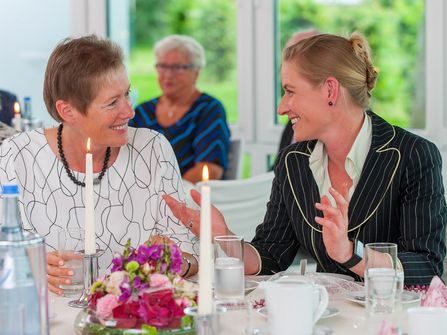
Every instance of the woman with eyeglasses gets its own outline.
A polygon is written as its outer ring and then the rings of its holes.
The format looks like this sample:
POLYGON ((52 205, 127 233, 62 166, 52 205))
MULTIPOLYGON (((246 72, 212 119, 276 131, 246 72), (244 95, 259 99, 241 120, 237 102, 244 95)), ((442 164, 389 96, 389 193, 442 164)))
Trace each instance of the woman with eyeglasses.
POLYGON ((228 153, 230 141, 230 131, 227 123, 225 110, 220 101, 213 97, 198 90, 196 84, 200 71, 205 66, 205 56, 203 47, 194 39, 188 36, 178 35, 171 35, 157 42, 154 48, 159 85, 162 91, 162 95, 141 104, 135 108, 135 116, 128 124, 133 127, 143 127, 153 129, 165 135, 173 147, 177 158, 183 179, 195 184, 202 179, 202 170, 204 163, 209 166, 210 179, 221 179, 227 167, 228 153))
POLYGON ((94 197, 94 212, 96 228, 96 249, 104 251, 99 258, 100 269, 104 270, 111 266, 113 254, 122 251, 129 237, 134 248, 149 239, 168 237, 182 249, 184 258, 183 275, 193 274, 195 266, 193 235, 174 216, 163 200, 162 195, 169 194, 179 201, 184 201, 184 190, 174 152, 165 137, 150 129, 137 129, 128 127, 128 120, 135 116, 129 99, 130 85, 124 63, 123 51, 114 42, 91 35, 75 39, 67 39, 58 44, 49 58, 45 74, 44 87, 44 100, 49 113, 59 124, 58 126, 21 133, 4 141, 0 149, 0 184, 17 183, 20 189, 21 216, 24 229, 36 231, 44 237, 47 245, 47 268, 49 289, 56 294, 63 294, 62 285, 71 285, 74 272, 58 254, 58 233, 63 229, 84 228, 85 208, 84 198, 87 139, 91 140, 90 151, 93 157, 94 197))

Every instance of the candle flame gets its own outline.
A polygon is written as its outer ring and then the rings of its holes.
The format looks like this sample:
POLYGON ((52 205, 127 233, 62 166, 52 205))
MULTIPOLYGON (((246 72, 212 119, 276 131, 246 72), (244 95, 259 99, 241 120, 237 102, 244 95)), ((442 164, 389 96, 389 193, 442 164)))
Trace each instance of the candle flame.
POLYGON ((90 152, 90 145, 91 143, 90 136, 87 141, 87 152, 90 152))
POLYGON ((203 181, 207 182, 208 180, 209 182, 209 173, 208 166, 206 165, 204 165, 202 172, 202 177, 203 181))
POLYGON ((13 106, 14 112, 15 114, 19 114, 20 112, 20 104, 17 102, 15 102, 13 106))

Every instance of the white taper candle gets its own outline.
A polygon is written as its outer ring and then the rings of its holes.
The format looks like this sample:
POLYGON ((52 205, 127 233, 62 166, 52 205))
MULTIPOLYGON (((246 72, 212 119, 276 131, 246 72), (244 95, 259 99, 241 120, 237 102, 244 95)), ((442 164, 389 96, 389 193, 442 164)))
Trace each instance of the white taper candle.
MULTIPOLYGON (((198 307, 198 311, 199 315, 211 314, 213 311, 212 284, 212 277, 213 267, 212 258, 211 217, 211 191, 209 185, 206 184, 201 187, 201 198, 200 221, 200 249, 199 272, 199 284, 198 307)), ((208 171, 208 167, 205 165, 202 173, 204 181, 208 181, 209 177, 208 171)))
POLYGON ((93 187, 93 160, 92 155, 90 152, 90 138, 88 138, 87 145, 86 161, 85 170, 85 185, 84 192, 85 214, 85 254, 92 255, 96 253, 95 232, 94 208, 93 187))

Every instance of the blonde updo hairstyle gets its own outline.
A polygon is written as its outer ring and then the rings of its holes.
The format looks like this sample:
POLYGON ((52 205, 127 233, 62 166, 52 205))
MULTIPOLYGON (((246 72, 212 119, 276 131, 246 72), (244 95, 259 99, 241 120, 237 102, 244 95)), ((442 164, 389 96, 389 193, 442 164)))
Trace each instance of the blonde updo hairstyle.
POLYGON ((283 58, 284 62, 294 62, 300 74, 316 86, 323 84, 326 79, 331 76, 335 77, 339 82, 349 93, 354 103, 364 108, 368 107, 372 89, 374 88, 377 77, 377 73, 371 61, 370 49, 367 41, 361 34, 354 32, 349 39, 340 36, 327 34, 321 34, 310 37, 288 47, 284 49, 283 58))

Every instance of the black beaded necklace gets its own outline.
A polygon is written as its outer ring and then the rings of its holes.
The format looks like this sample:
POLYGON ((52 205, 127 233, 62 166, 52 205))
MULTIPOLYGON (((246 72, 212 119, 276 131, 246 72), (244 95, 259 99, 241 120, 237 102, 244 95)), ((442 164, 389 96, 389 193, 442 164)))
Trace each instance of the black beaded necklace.
MULTIPOLYGON (((62 137, 63 123, 61 123, 58 128, 57 133, 57 143, 59 155, 64 167, 67 174, 72 181, 77 185, 82 186, 80 187, 85 187, 85 183, 83 182, 78 181, 74 176, 69 167, 64 154, 62 143, 62 137)), ((95 184, 99 183, 100 181, 103 177, 107 169, 109 160, 110 159, 111 151, 110 147, 107 147, 104 160, 103 166, 101 171, 97 179, 93 180, 95 184)))

